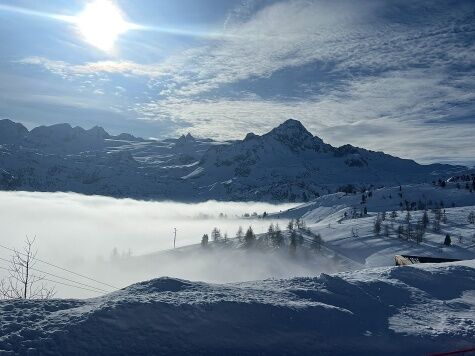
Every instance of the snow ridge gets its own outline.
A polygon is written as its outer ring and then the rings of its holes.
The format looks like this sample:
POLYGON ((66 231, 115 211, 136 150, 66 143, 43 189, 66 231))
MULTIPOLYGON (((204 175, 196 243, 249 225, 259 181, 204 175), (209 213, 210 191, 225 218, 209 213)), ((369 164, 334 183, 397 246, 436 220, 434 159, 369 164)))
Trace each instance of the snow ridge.
POLYGON ((436 353, 467 347, 475 341, 475 295, 473 288, 475 281, 475 261, 408 267, 384 267, 315 277, 228 284, 211 284, 164 278, 139 283, 102 297, 82 301, 72 300, 28 301, 0 301, 0 350, 17 354, 33 353, 55 355, 65 354, 124 355, 167 354, 217 354, 308 355, 314 354, 351 355, 383 354, 388 355, 436 353))

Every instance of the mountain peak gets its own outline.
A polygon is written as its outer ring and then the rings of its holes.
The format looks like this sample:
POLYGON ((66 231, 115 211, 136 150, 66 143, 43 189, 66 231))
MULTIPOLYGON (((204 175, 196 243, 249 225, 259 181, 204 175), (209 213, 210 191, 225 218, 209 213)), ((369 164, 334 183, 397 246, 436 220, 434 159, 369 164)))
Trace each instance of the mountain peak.
POLYGON ((16 123, 8 119, 0 119, 0 143, 15 143, 24 138, 28 133, 28 129, 21 124, 20 123, 16 123))
POLYGON ((185 134, 187 135, 181 135, 177 140, 177 144, 182 145, 187 144, 193 142, 195 142, 195 138, 189 133, 185 134))
POLYGON ((291 137, 300 138, 304 139, 308 137, 314 137, 303 125, 300 121, 293 119, 288 119, 270 132, 270 134, 276 135, 280 137, 291 137))
POLYGON ((95 126, 88 130, 87 131, 88 133, 99 138, 109 138, 109 134, 103 128, 99 126, 95 126))
POLYGON ((297 128, 302 130, 306 130, 306 129, 302 123, 298 120, 290 118, 291 119, 288 119, 278 126, 279 127, 293 128, 297 128))
POLYGON ((293 119, 288 119, 280 125, 272 130, 264 136, 269 137, 289 147, 293 151, 297 152, 307 150, 320 151, 325 145, 321 139, 311 134, 303 125, 300 121, 293 119))

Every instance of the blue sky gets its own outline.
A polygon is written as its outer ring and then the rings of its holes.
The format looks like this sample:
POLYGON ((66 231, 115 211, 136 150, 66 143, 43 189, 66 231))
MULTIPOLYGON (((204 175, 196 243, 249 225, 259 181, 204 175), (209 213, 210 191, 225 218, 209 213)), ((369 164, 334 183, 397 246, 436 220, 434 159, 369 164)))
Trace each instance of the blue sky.
POLYGON ((257 0, 239 1, 205 0, 118 0, 114 3, 122 12, 127 21, 140 26, 120 35, 111 50, 102 50, 88 43, 72 21, 64 21, 63 17, 74 18, 91 2, 81 0, 19 1, 0 0, 0 116, 24 123, 27 127, 64 122, 85 127, 100 125, 112 133, 127 132, 146 137, 168 137, 190 132, 195 135, 221 139, 242 138, 248 132, 263 133, 288 118, 298 118, 312 132, 333 145, 351 144, 417 160, 424 163, 436 161, 475 164, 475 3, 471 1, 366 1, 257 0))

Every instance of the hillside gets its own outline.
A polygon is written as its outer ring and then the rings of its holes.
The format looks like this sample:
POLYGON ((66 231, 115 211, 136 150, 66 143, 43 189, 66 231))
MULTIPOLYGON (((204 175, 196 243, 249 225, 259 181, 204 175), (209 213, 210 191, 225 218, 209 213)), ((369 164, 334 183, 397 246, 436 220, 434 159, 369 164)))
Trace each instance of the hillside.
POLYGON ((86 300, 0 301, 0 349, 7 353, 23 354, 74 355, 84 354, 105 355, 184 354, 231 355, 312 355, 316 354, 349 355, 383 354, 388 355, 436 353, 472 347, 475 340, 474 326, 475 296, 473 290, 475 279, 475 263, 469 262, 411 267, 387 267, 308 278, 297 278, 286 280, 270 280, 220 285, 165 278, 139 283, 102 297, 86 300))
MULTIPOLYGON (((282 241, 269 233, 259 233, 251 247, 247 247, 244 239, 238 239, 231 233, 225 242, 222 236, 219 242, 210 242, 206 249, 199 244, 201 236, 196 236, 196 244, 165 251, 160 251, 140 256, 115 260, 112 266, 108 263, 103 265, 100 269, 120 271, 120 280, 114 281, 116 284, 164 276, 217 283, 246 281, 270 278, 289 278, 293 276, 314 276, 320 273, 332 273, 372 267, 393 266, 395 255, 402 254, 467 260, 475 259, 475 225, 468 218, 471 212, 475 213, 474 194, 467 193, 464 198, 458 201, 459 207, 443 209, 436 230, 437 210, 428 210, 428 223, 420 241, 416 240, 415 231, 424 214, 423 210, 410 210, 411 234, 407 233, 407 212, 396 208, 394 218, 391 206, 383 206, 376 204, 363 216, 353 216, 353 207, 342 202, 338 205, 325 205, 332 197, 322 197, 311 203, 268 217, 268 225, 275 222, 278 214, 282 241), (296 229, 296 242, 292 244, 287 222, 284 218, 293 219, 302 218, 306 225, 304 229, 296 229), (386 210, 386 217, 381 222, 381 229, 379 233, 374 231, 375 220, 386 210), (443 245, 447 234, 451 235, 451 246, 443 245), (317 247, 315 237, 318 233, 322 239, 322 244, 317 247), (404 230, 399 232, 400 227, 404 230)), ((428 186, 424 194, 432 193, 445 199, 453 194, 450 190, 428 186)), ((253 218, 242 222, 245 229, 249 226, 256 226, 253 218)), ((405 186, 402 190, 409 194, 409 186, 405 186)), ((378 202, 378 194, 374 193, 374 202, 378 202)), ((267 219, 259 219, 260 224, 267 219)), ((216 228, 221 228, 218 222, 216 228)))
POLYGON ((155 140, 146 140, 127 134, 111 135, 102 128, 96 127, 87 130, 65 124, 38 127, 29 131, 21 125, 8 120, 0 120, 0 190, 69 191, 80 193, 146 199, 166 199, 184 201, 226 200, 253 201, 307 201, 322 195, 340 190, 353 190, 364 187, 427 182, 441 178, 445 179, 465 171, 465 167, 438 164, 426 165, 347 145, 334 148, 310 133, 297 120, 288 120, 262 137, 249 133, 244 140, 228 142, 217 142, 210 139, 197 139, 190 135, 183 136, 177 139, 155 140))

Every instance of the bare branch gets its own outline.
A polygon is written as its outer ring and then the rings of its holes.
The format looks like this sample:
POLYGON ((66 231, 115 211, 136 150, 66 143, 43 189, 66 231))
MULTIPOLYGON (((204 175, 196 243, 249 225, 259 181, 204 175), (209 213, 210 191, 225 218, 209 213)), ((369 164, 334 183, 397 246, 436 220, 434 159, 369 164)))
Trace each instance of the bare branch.
POLYGON ((56 294, 54 287, 48 287, 44 282, 45 277, 41 275, 33 275, 31 272, 36 262, 37 250, 35 247, 36 237, 32 238, 26 237, 25 244, 23 248, 24 253, 14 249, 9 268, 8 269, 8 276, 0 281, 0 298, 7 299, 46 299, 51 298, 56 294))

